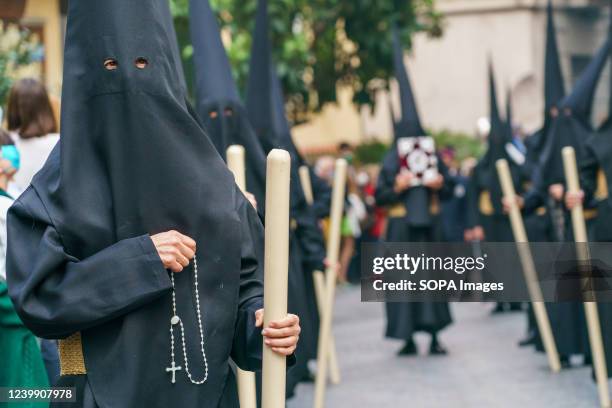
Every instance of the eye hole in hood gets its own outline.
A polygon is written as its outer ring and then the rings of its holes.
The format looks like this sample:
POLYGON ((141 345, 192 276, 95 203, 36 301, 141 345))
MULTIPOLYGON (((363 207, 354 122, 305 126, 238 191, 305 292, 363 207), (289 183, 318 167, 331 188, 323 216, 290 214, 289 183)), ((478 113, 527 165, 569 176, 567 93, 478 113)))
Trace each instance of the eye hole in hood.
POLYGON ((149 64, 148 60, 144 57, 139 57, 135 59, 134 64, 138 69, 145 69, 148 65, 149 64))
POLYGON ((119 65, 117 60, 114 58, 106 58, 103 63, 104 67, 107 71, 113 71, 117 70, 119 65))

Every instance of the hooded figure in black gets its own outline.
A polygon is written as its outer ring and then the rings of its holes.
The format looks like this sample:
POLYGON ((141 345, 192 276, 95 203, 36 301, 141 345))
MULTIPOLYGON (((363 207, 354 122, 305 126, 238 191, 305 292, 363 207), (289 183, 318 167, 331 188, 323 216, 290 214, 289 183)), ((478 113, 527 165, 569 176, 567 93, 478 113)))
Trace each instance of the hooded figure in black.
MULTIPOLYGON (((503 195, 496 167, 497 160, 504 159, 508 161, 516 190, 521 192, 520 160, 508 153, 513 149, 517 149, 512 144, 512 126, 509 122, 504 123, 500 115, 497 101, 495 80, 492 66, 490 64, 489 69, 490 128, 487 140, 488 146, 486 153, 479 161, 474 170, 468 191, 470 205, 469 218, 469 224, 471 228, 478 227, 484 229, 484 238, 491 242, 508 242, 514 240, 508 217, 503 208, 502 199, 503 195)), ((510 98, 508 98, 508 106, 510 103, 510 98)))
POLYGON ((272 60, 268 20, 267 1, 261 0, 258 3, 246 96, 246 107, 250 121, 261 144, 266 153, 275 148, 287 150, 291 156, 290 214, 291 218, 289 288, 289 311, 299 315, 302 328, 300 343, 296 352, 297 364, 288 371, 287 384, 287 396, 291 397, 298 382, 309 378, 308 360, 316 358, 318 326, 317 312, 314 294, 312 274, 313 270, 322 270, 325 251, 322 235, 311 207, 307 204, 300 184, 298 175, 299 161, 297 150, 292 144, 282 98, 282 90, 272 60))
POLYGON ((64 67, 61 140, 30 186, 11 208, 8 219, 7 271, 10 295, 23 322, 40 337, 64 340, 61 385, 77 387, 78 407, 238 407, 235 383, 228 361, 230 357, 245 370, 260 369, 261 331, 255 328, 254 311, 262 306, 263 229, 256 212, 236 187, 233 178, 196 119, 186 97, 170 11, 166 0, 110 0, 89 2, 72 0, 69 6, 64 67), (180 330, 174 325, 176 363, 183 368, 176 373, 176 383, 171 383, 173 373, 166 370, 171 361, 170 334, 172 311, 171 280, 149 235, 176 229, 196 240, 204 349, 207 357, 207 380, 201 385, 192 384, 186 373, 188 367, 195 381, 204 379, 206 369, 201 351, 193 277, 193 262, 175 277, 177 314, 184 325, 189 366, 183 355, 180 330))
MULTIPOLYGON (((563 200, 563 192, 565 188, 565 179, 561 151, 564 146, 571 146, 575 149, 578 163, 582 163, 585 156, 586 141, 592 132, 591 115, 595 90, 601 74, 609 58, 610 48, 609 38, 594 57, 578 80, 571 93, 560 102, 558 116, 552 118, 538 164, 533 172, 533 188, 525 194, 523 202, 524 212, 529 215, 539 206, 553 200, 564 210, 560 218, 563 226, 563 235, 560 240, 573 241, 570 213, 565 207, 563 200)), ((582 354, 589 358, 589 349, 584 312, 582 304, 575 302, 548 303, 549 315, 558 350, 563 363, 567 364, 571 354, 582 354)), ((591 201, 585 203, 585 217, 588 229, 592 229, 593 221, 596 214, 591 201)), ((540 342, 535 345, 542 352, 542 346, 540 342)))
MULTIPOLYGON (((583 158, 579 164, 580 170, 581 186, 584 192, 584 201, 587 207, 596 208, 598 213, 593 223, 591 240, 598 242, 612 242, 612 207, 611 198, 609 193, 612 189, 612 81, 608 105, 608 117, 595 133, 589 136, 585 145, 583 158)), ((612 322, 612 306, 608 303, 599 303, 598 305, 606 358, 608 367, 612 367, 612 325, 604 322, 612 322)), ((612 62, 609 67, 612 69, 612 62)), ((611 372, 607 375, 612 376, 611 372)))
MULTIPOLYGON (((400 187, 400 179, 405 176, 401 172, 400 159, 397 147, 398 138, 425 136, 425 132, 421 125, 406 68, 403 61, 403 52, 395 26, 393 32, 393 47, 395 74, 400 89, 402 117, 394 126, 395 142, 385 156, 380 173, 375 196, 377 205, 389 207, 386 242, 434 242, 440 239, 440 224, 438 218, 439 200, 445 196, 451 197, 453 189, 453 184, 442 161, 438 159, 438 169, 442 178, 430 186, 410 186, 407 182, 400 187)), ((405 303, 396 303, 390 302, 386 304, 387 320, 386 336, 407 342, 398 354, 403 355, 416 354, 416 346, 413 339, 414 332, 424 331, 433 335, 429 351, 433 354, 446 354, 445 350, 438 341, 437 333, 452 322, 448 304, 439 302, 405 303)))
MULTIPOLYGON (((597 85, 602 72, 608 60, 610 48, 609 38, 594 57, 578 80, 571 94, 565 97, 559 104, 559 112, 556 117, 552 117, 547 132, 538 163, 534 170, 533 183, 533 189, 525 198, 525 208, 527 212, 531 211, 544 201, 550 192, 550 186, 556 186, 562 193, 565 180, 561 151, 566 146, 574 147, 578 160, 582 159, 584 145, 587 138, 592 132, 591 117, 593 101, 597 85)), ((561 197, 555 196, 556 201, 561 201, 561 197)))
MULTIPOLYGON (((525 178, 531 182, 533 174, 536 169, 552 122, 559 114, 559 105, 565 96, 564 81, 559 58, 552 4, 549 0, 547 7, 547 30, 545 56, 544 87, 544 119, 542 127, 536 132, 525 140, 527 151, 525 164, 523 168, 525 178)), ((563 228, 562 214, 563 210, 554 200, 549 200, 525 217, 525 224, 530 242, 555 240, 555 230, 552 225, 557 225, 556 232, 560 233, 563 228), (553 218, 558 221, 553 223, 553 218)))
MULTIPOLYGON (((565 89, 558 49, 552 4, 549 0, 546 8, 547 18, 544 72, 544 100, 543 125, 538 131, 526 138, 525 143, 527 150, 525 163, 522 167, 524 177, 527 181, 527 190, 531 182, 533 173, 537 165, 551 121, 559 115, 559 104, 565 96, 565 89)), ((530 242, 547 242, 557 240, 556 235, 562 235, 564 224, 563 207, 553 200, 549 200, 544 205, 540 205, 536 210, 524 215, 525 228, 530 242)), ((539 342, 535 318, 529 302, 528 307, 528 333, 525 339, 520 342, 521 347, 539 342)))
MULTIPOLYGON (((488 148, 485 154, 479 161, 473 172, 468 188, 468 224, 470 228, 477 228, 484 231, 483 238, 489 242, 510 242, 514 241, 508 215, 503 210, 502 199, 503 195, 495 163, 502 158, 508 162, 515 189, 518 193, 522 192, 523 181, 521 167, 524 161, 524 155, 513 142, 513 135, 510 92, 508 94, 506 123, 502 120, 498 108, 496 87, 493 66, 489 64, 490 131, 487 139, 488 148)), ((501 312, 505 310, 506 303, 499 303, 493 312, 501 312)), ((511 309, 519 309, 521 304, 513 303, 509 305, 511 309)))
POLYGON ((565 96, 564 81, 560 62, 552 4, 553 3, 549 0, 547 6, 547 27, 545 51, 544 92, 544 121, 541 129, 526 139, 527 152, 526 169, 532 170, 537 164, 538 158, 541 152, 552 121, 559 113, 559 104, 565 96))
POLYGON ((261 213, 264 209, 259 203, 264 203, 265 191, 265 178, 266 156, 248 120, 246 111, 240 99, 226 52, 222 43, 217 21, 208 0, 190 0, 190 25, 196 81, 196 109, 205 126, 212 141, 220 155, 225 158, 227 148, 231 145, 242 145, 245 149, 245 158, 247 190, 255 195, 261 213))

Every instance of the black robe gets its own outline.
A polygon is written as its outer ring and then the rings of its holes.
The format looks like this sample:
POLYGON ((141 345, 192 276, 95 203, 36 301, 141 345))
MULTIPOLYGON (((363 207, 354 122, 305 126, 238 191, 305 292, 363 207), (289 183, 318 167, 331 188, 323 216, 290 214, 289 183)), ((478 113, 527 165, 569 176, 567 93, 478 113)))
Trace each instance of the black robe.
MULTIPOLYGON (((452 319, 448 303, 444 302, 425 302, 403 303, 387 302, 386 306, 387 320, 386 337, 404 340, 410 340, 415 332, 420 331, 435 333, 452 323, 452 319)), ((422 213, 427 212, 431 221, 428 225, 421 224, 413 225, 405 215, 394 217, 393 212, 389 213, 385 242, 435 242, 440 240, 440 225, 437 214, 430 212, 430 205, 441 196, 449 196, 452 192, 454 186, 442 161, 438 160, 439 170, 444 177, 445 181, 443 189, 439 192, 434 192, 424 187, 415 187, 424 190, 428 198, 422 203, 426 208, 415 209, 422 213)), ((400 170, 398 154, 396 148, 392 148, 385 156, 380 173, 375 196, 378 206, 393 207, 397 205, 404 206, 407 213, 415 208, 405 206, 407 191, 398 195, 393 189, 396 176, 400 170)))
MULTIPOLYGON (((239 218, 232 227, 241 237, 235 252, 236 259, 229 263, 224 276, 212 276, 201 268, 199 277, 207 353, 211 377, 204 387, 192 385, 178 371, 176 385, 171 385, 165 369, 169 364, 170 278, 147 234, 121 240, 87 258, 79 259, 67 251, 36 189, 33 185, 25 191, 10 210, 8 229, 9 236, 8 271, 11 296, 24 323, 37 335, 44 338, 62 338, 81 330, 87 376, 61 376, 59 386, 77 386, 77 398, 86 402, 83 407, 171 406, 178 401, 192 401, 200 406, 221 407, 237 406, 235 384, 228 360, 230 356, 243 369, 260 370, 262 344, 260 332, 254 325, 254 312, 262 306, 262 260, 263 228, 255 211, 240 193, 236 192, 234 207, 239 218), (222 316, 223 324, 213 322, 222 316)), ((200 376, 201 357, 194 345, 199 337, 193 307, 192 270, 188 268, 176 277, 177 294, 191 294, 178 301, 179 312, 185 324, 190 359, 195 376, 200 376)), ((58 152, 56 148, 44 172, 51 172, 57 165, 58 152)))

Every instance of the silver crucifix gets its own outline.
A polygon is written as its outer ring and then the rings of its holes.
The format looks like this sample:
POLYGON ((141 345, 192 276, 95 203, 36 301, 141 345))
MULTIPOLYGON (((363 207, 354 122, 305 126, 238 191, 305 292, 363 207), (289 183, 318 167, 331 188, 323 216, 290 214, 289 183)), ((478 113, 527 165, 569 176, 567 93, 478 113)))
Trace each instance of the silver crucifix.
POLYGON ((172 378, 171 382, 174 384, 176 381, 176 371, 178 371, 182 369, 182 367, 180 366, 176 366, 174 361, 172 361, 171 367, 167 367, 166 370, 166 372, 172 372, 172 378))

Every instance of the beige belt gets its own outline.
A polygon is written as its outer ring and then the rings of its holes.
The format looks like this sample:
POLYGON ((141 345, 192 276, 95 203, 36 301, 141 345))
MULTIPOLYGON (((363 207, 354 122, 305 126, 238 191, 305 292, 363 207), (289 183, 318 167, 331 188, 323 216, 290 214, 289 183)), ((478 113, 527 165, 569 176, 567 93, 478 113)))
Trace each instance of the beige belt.
POLYGON ((535 211, 536 215, 541 216, 546 215, 547 211, 547 208, 544 206, 540 207, 538 207, 535 211))
POLYGON ((584 212, 584 216, 585 220, 591 220, 597 217, 598 212, 597 209, 585 209, 584 212))
POLYGON ((87 374, 84 360, 81 336, 80 331, 62 340, 58 340, 58 347, 60 362, 61 375, 82 375, 87 374))
MULTIPOLYGON (((398 203, 388 208, 388 217, 393 218, 402 218, 406 216, 408 211, 406 207, 403 203, 398 203)), ((431 197, 430 206, 429 208, 432 215, 438 215, 440 211, 439 198, 435 195, 431 197)))
POLYGON ((494 208, 492 204, 491 197, 489 191, 485 190, 480 193, 479 200, 479 209, 480 213, 486 216, 490 216, 494 214, 494 208))
POLYGON ((609 194, 608 189, 607 183, 606 176, 602 169, 599 169, 597 173, 597 179, 595 197, 598 200, 602 200, 607 199, 609 194))

